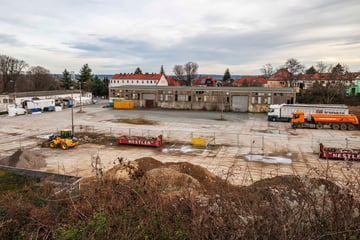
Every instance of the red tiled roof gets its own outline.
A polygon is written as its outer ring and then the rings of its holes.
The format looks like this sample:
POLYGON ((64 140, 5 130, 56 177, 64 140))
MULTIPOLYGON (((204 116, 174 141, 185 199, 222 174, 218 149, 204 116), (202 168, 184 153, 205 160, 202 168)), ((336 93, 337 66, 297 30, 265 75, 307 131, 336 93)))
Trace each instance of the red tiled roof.
POLYGON ((270 76, 269 80, 272 81, 281 81, 288 80, 291 75, 291 73, 286 69, 279 69, 279 70, 270 76))
POLYGON ((206 80, 208 79, 212 82, 211 86, 217 86, 217 84, 218 80, 213 77, 209 76, 201 76, 195 80, 193 84, 194 85, 206 85, 206 80))
POLYGON ((159 80, 162 76, 162 74, 147 74, 149 73, 143 74, 135 74, 129 73, 131 74, 123 73, 119 73, 121 74, 116 74, 111 78, 114 79, 154 79, 159 80))
POLYGON ((167 79, 169 87, 170 86, 180 86, 180 83, 175 79, 171 77, 167 77, 166 79, 167 79))
POLYGON ((265 84, 269 81, 263 76, 243 76, 241 78, 237 79, 236 79, 232 82, 235 84, 239 84, 246 80, 246 81, 257 82, 264 84, 265 84))
POLYGON ((299 74, 297 77, 298 80, 330 80, 334 79, 343 80, 352 80, 356 78, 356 77, 360 75, 360 73, 350 73, 342 75, 338 74, 330 73, 317 73, 313 74, 299 74))

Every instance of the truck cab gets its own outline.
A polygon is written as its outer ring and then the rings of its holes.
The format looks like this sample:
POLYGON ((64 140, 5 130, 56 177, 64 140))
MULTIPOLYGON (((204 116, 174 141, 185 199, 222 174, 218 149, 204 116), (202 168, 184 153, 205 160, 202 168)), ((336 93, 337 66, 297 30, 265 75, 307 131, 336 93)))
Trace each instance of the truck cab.
POLYGON ((269 106, 268 117, 268 121, 278 121, 279 116, 280 118, 280 113, 281 105, 277 104, 274 104, 269 106))
POLYGON ((293 116, 291 120, 291 123, 304 123, 305 121, 305 116, 304 111, 295 111, 293 114, 293 116))
POLYGON ((292 113, 294 114, 293 115, 291 120, 291 124, 292 128, 300 128, 304 127, 305 121, 305 115, 304 111, 296 111, 292 113))

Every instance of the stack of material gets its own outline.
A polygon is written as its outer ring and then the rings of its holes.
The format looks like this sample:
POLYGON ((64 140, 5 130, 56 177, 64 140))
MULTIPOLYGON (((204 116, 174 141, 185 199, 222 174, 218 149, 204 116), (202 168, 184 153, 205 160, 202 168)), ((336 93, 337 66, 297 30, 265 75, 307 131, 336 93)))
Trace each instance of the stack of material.
POLYGON ((46 167, 46 162, 44 157, 40 154, 32 152, 28 150, 22 150, 20 149, 13 154, 13 155, 0 159, 0 165, 2 165, 20 168, 29 169, 39 169, 43 167, 46 167))

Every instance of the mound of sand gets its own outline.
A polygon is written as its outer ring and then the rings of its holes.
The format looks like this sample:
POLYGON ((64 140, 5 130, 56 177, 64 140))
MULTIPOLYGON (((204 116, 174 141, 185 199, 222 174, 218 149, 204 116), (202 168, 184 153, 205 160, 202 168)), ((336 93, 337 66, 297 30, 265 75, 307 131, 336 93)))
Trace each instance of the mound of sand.
POLYGON ((13 155, 0 159, 0 165, 2 165, 20 168, 29 169, 39 169, 43 167, 46 167, 46 162, 44 157, 40 154, 32 152, 28 150, 26 150, 18 149, 13 155))
POLYGON ((114 180, 123 180, 127 181, 133 179, 139 179, 147 186, 151 186, 164 194, 171 193, 178 195, 189 193, 194 193, 207 191, 215 188, 223 183, 223 180, 202 167, 185 162, 176 162, 163 163, 151 157, 146 157, 119 164, 108 170, 105 174, 105 178, 114 180))
POLYGON ((202 185, 196 179, 189 175, 182 173, 170 168, 156 168, 146 172, 143 179, 146 186, 154 187, 163 194, 171 193, 177 195, 182 195, 197 192, 202 189, 202 185))

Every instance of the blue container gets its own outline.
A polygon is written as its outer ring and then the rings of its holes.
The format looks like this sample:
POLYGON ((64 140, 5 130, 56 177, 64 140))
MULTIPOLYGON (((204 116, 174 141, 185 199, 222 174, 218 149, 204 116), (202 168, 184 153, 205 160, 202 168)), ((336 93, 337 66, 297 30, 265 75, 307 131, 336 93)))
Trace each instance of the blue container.
POLYGON ((41 108, 33 108, 32 107, 31 112, 40 112, 41 110, 41 108))

